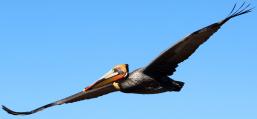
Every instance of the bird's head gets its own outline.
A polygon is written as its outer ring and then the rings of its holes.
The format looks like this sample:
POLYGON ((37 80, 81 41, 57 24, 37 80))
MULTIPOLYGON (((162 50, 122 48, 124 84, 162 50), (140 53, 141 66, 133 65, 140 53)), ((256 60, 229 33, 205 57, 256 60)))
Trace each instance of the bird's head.
POLYGON ((119 64, 121 65, 117 65, 106 73, 106 74, 101 77, 100 80, 99 80, 93 84, 84 89, 84 91, 90 90, 91 89, 100 87, 110 83, 117 82, 121 81, 122 80, 127 78, 128 76, 129 71, 128 66, 128 64, 119 64))
POLYGON ((128 75, 128 71, 129 73, 128 68, 128 64, 119 64, 121 65, 117 65, 106 73, 106 74, 101 77, 100 79, 112 79, 114 81, 126 78, 128 75))

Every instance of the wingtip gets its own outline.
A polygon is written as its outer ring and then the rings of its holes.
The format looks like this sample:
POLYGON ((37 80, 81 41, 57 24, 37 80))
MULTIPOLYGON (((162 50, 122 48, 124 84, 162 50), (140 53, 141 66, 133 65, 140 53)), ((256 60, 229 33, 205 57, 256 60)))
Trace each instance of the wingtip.
POLYGON ((3 105, 2 104, 2 109, 8 113, 12 115, 28 115, 30 113, 22 113, 16 112, 10 109, 3 105))
POLYGON ((252 12, 252 10, 256 7, 249 7, 251 6, 250 2, 249 4, 246 4, 246 2, 242 2, 244 3, 242 4, 237 8, 237 2, 233 7, 233 8, 229 14, 225 19, 220 22, 221 25, 225 23, 231 19, 232 18, 245 14, 252 12))
POLYGON ((1 105, 3 110, 10 114, 15 115, 17 115, 15 112, 3 105, 1 105))
POLYGON ((6 107, 7 106, 1 105, 3 110, 7 111, 8 112, 7 110, 11 110, 6 107))

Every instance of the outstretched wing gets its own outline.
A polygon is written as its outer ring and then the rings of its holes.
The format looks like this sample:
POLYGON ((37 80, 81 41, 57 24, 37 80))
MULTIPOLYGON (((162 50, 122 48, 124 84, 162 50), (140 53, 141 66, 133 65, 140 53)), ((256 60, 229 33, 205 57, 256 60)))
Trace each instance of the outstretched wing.
POLYGON ((104 86, 85 91, 82 91, 78 93, 63 99, 49 104, 43 106, 38 108, 31 111, 25 112, 17 112, 13 111, 8 108, 4 106, 2 106, 3 109, 10 114, 15 115, 28 115, 41 111, 45 109, 53 106, 60 105, 64 104, 71 103, 87 99, 96 98, 103 95, 107 94, 111 92, 117 91, 117 90, 113 85, 112 83, 111 83, 104 86))
POLYGON ((117 82, 118 82, 123 79, 127 79, 126 78, 128 75, 128 65, 126 64, 121 64, 116 66, 102 77, 95 83, 86 88, 82 91, 78 93, 63 99, 49 104, 43 106, 38 108, 31 111, 25 112, 16 112, 11 110, 4 106, 2 106, 3 109, 9 113, 15 115, 27 115, 35 113, 43 110, 50 107, 63 104, 76 102, 79 101, 87 99, 95 98, 112 92, 121 90, 120 89, 120 88, 117 82))
POLYGON ((244 2, 235 12, 236 4, 234 6, 228 17, 224 19, 219 22, 212 24, 199 30, 194 32, 188 36, 184 38, 179 42, 164 52, 153 61, 147 66, 145 68, 143 73, 148 74, 156 76, 167 76, 172 75, 176 70, 177 65, 185 60, 194 53, 199 46, 209 39, 209 37, 213 35, 221 26, 232 18, 237 16, 251 12, 252 8, 249 9, 250 4, 247 5, 246 6, 244 2))

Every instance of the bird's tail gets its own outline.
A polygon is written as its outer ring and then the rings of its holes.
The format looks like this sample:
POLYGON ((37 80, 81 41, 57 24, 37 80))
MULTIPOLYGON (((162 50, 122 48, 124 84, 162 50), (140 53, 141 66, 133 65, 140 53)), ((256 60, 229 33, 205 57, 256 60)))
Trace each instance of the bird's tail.
POLYGON ((238 16, 251 12, 254 8, 255 7, 249 7, 252 5, 250 3, 248 4, 247 5, 245 1, 242 5, 237 8, 237 4, 234 5, 233 8, 229 14, 225 19, 220 22, 221 25, 225 23, 230 20, 230 19, 235 17, 238 16))

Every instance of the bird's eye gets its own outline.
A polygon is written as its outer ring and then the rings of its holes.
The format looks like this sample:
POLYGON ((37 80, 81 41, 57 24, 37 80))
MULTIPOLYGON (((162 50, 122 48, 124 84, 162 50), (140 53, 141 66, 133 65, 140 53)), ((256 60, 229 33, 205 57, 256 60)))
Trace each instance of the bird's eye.
POLYGON ((111 70, 113 70, 113 72, 118 72, 118 69, 115 68, 111 70))
POLYGON ((118 69, 114 68, 116 69, 113 69, 113 71, 118 73, 119 74, 123 74, 124 72, 122 70, 118 69))

